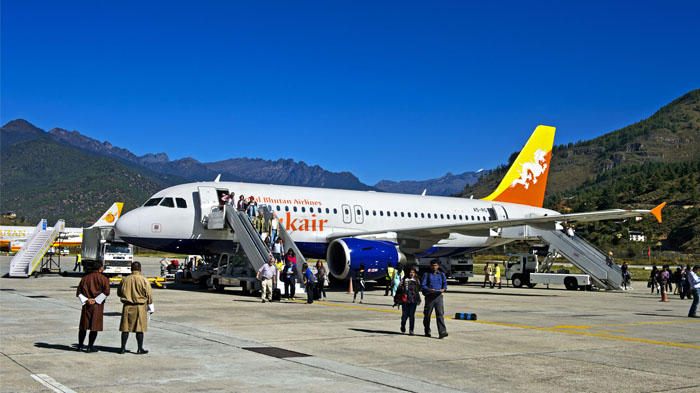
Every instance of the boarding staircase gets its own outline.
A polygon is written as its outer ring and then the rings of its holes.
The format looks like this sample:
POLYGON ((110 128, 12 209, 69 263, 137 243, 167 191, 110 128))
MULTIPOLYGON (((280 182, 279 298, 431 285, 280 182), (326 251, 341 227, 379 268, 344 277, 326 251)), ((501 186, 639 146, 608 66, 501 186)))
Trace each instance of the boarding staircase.
MULTIPOLYGON (((293 250, 296 257, 296 283, 303 283, 303 276, 302 267, 307 262, 288 232, 277 218, 274 219, 278 220, 278 229, 277 236, 283 239, 283 248, 282 252, 284 253, 291 248, 293 250)), ((268 206, 264 205, 260 208, 263 213, 266 220, 273 220, 273 214, 272 209, 268 209, 268 206)))
POLYGON ((251 265, 256 272, 265 264, 269 261, 271 254, 269 250, 245 213, 237 210, 231 206, 227 205, 224 208, 224 215, 226 222, 232 229, 239 243, 247 257, 251 265))
POLYGON ((29 277, 40 264, 44 256, 60 234, 65 228, 65 224, 64 220, 58 220, 53 228, 48 228, 46 220, 42 219, 31 234, 27 239, 24 245, 11 260, 9 275, 11 277, 29 277))
POLYGON ((621 290, 623 278, 620 267, 613 263, 608 264, 605 253, 578 236, 570 237, 561 231, 540 229, 535 227, 530 226, 528 230, 530 235, 534 235, 550 245, 550 255, 554 255, 559 254, 565 258, 586 274, 588 274, 599 287, 610 290, 621 290))

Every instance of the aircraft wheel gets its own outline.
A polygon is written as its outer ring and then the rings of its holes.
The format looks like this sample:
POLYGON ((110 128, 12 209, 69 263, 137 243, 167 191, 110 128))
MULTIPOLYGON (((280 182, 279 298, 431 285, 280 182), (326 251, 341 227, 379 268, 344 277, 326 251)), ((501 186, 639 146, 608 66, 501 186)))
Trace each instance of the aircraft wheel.
POLYGON ((578 284, 576 278, 572 277, 566 277, 564 281, 564 283, 565 287, 569 290, 574 290, 578 289, 578 284))
POLYGON ((513 276, 512 281, 514 287, 517 288, 521 288, 523 285, 523 281, 521 275, 518 274, 518 275, 513 276))

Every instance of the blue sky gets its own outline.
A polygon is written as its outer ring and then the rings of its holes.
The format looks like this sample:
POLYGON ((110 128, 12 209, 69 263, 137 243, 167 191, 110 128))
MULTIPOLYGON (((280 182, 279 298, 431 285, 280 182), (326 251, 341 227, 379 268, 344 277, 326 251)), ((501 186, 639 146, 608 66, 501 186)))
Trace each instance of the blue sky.
POLYGON ((5 1, 1 2, 0 122, 23 118, 46 130, 60 126, 128 149, 137 154, 165 152, 173 159, 190 156, 205 162, 237 157, 289 158, 334 171, 350 171, 369 185, 381 180, 419 180, 499 165, 521 147, 537 124, 557 126, 556 144, 588 139, 648 117, 665 104, 700 85, 700 22, 699 1, 631 2, 507 2, 317 1, 178 2, 174 1, 5 1))

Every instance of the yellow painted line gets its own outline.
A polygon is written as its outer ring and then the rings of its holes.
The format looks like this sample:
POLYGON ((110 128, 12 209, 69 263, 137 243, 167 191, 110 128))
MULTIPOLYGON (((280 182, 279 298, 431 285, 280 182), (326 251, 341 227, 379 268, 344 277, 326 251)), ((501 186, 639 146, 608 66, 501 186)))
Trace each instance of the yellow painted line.
POLYGON ((561 325, 557 325, 559 326, 555 326, 555 328, 570 329, 588 329, 592 326, 579 326, 561 325))
MULTIPOLYGON (((546 331, 595 337, 612 339, 658 345, 696 349, 700 350, 700 346, 696 345, 681 343, 667 342, 630 337, 618 336, 600 333, 593 333, 574 330, 568 330, 560 328, 543 328, 525 325, 478 320, 468 322, 492 325, 518 328, 542 331, 546 331)), ((315 301, 314 304, 336 307, 364 310, 401 314, 400 310, 374 308, 354 305, 320 302, 315 301)), ((700 322, 700 321, 671 321, 667 323, 682 322, 700 322)), ((444 318, 455 320, 454 317, 445 316, 444 318)), ((653 324, 656 322, 638 323, 641 324, 653 324)), ((302 300, 293 300, 296 302, 306 303, 302 300)), ((424 316, 420 313, 416 313, 417 316, 424 316)), ((620 325, 634 325, 632 324, 617 324, 620 325)))
POLYGON ((646 322, 632 323, 616 324, 596 325, 592 325, 589 327, 602 327, 625 326, 648 325, 664 324, 687 323, 700 323, 700 320, 683 320, 681 321, 668 321, 646 322))
POLYGON ((616 330, 606 331, 600 330, 602 331, 596 331, 599 333, 627 333, 627 331, 621 330, 616 330))

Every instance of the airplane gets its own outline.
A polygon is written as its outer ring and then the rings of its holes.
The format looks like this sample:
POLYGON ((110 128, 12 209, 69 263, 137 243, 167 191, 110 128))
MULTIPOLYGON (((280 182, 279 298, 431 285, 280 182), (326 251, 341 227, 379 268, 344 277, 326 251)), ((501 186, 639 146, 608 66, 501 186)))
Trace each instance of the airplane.
MULTIPOLYGON (((11 252, 16 252, 23 247, 26 240, 37 227, 32 226, 0 226, 0 248, 6 248, 11 252)), ((61 235, 52 245, 54 247, 76 247, 82 245, 82 232, 83 228, 66 227, 61 235)), ((123 208, 123 203, 119 202, 115 202, 92 226, 109 226, 114 224, 120 216, 123 208)))
POLYGON ((216 181, 181 184, 157 192, 142 206, 124 214, 116 224, 115 228, 118 236, 131 244, 155 250, 185 254, 211 254, 231 252, 234 243, 228 231, 207 229, 203 219, 224 193, 235 192, 235 198, 253 196, 258 205, 267 205, 276 215, 305 257, 325 259, 333 276, 343 281, 362 264, 366 265, 366 279, 378 279, 385 275, 387 264, 409 264, 417 258, 429 258, 455 256, 505 244, 515 240, 496 236, 504 228, 526 225, 546 226, 554 230, 560 222, 583 222, 653 215, 660 221, 663 204, 651 210, 612 210, 564 214, 542 207, 552 151, 555 127, 540 125, 535 130, 497 188, 484 199, 475 199, 274 185, 216 181))

